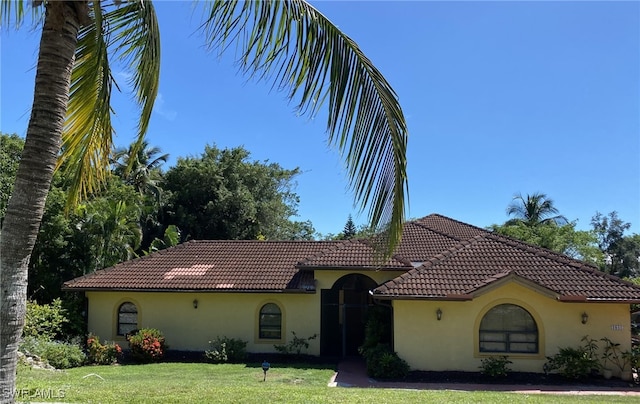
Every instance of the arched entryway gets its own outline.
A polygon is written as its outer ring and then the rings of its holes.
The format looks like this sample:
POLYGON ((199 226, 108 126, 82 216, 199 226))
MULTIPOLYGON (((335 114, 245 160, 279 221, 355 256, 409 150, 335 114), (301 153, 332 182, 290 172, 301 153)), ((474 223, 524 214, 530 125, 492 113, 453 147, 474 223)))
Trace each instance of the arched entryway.
POLYGON ((350 274, 342 277, 335 282, 331 289, 321 289, 321 356, 350 356, 358 354, 357 348, 363 344, 367 311, 373 303, 369 291, 377 286, 376 282, 367 276, 360 274, 350 274))

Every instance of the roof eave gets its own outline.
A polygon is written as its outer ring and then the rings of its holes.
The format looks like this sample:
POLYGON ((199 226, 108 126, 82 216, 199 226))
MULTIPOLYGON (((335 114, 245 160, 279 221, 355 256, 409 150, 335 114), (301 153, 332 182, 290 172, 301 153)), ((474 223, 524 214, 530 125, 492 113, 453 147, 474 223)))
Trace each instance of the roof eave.
POLYGON ((564 296, 559 296, 557 299, 558 301, 568 303, 614 303, 635 304, 640 303, 640 299, 608 298, 592 298, 585 296, 568 295, 564 296))
POLYGON ((404 295, 382 294, 378 294, 369 292, 374 299, 385 300, 414 300, 437 301, 468 301, 473 300, 473 296, 469 294, 453 294, 432 296, 416 295, 404 295))
POLYGON ((303 294, 316 294, 316 288, 310 289, 191 289, 169 288, 119 288, 103 287, 99 288, 83 287, 63 287, 61 291, 76 292, 168 292, 191 293, 280 293, 303 294))

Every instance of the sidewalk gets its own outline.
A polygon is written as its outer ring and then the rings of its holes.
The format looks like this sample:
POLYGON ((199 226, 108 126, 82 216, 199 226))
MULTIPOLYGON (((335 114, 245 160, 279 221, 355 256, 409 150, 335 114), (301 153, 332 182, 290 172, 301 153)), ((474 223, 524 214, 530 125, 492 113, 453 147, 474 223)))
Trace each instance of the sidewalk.
POLYGON ((640 388, 628 388, 597 386, 582 386, 578 385, 572 386, 536 385, 510 385, 488 384, 446 383, 422 383, 400 382, 380 382, 370 378, 366 374, 366 367, 364 361, 357 359, 345 359, 338 364, 338 370, 327 384, 331 387, 383 388, 421 390, 488 391, 499 391, 530 394, 556 394, 579 395, 605 395, 640 396, 640 388))

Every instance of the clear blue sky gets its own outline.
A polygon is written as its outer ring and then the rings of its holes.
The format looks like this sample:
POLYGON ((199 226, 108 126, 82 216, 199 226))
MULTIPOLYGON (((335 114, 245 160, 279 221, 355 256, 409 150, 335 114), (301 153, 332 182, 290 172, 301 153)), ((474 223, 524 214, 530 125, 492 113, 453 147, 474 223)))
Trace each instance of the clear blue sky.
MULTIPOLYGON (((408 172, 410 188, 408 218, 438 213, 482 227, 507 220, 505 209, 514 193, 544 192, 553 199, 560 212, 586 230, 595 212, 619 211, 619 218, 632 223, 631 232, 640 233, 640 2, 348 2, 314 2, 315 6, 359 44, 397 91, 409 126, 408 172)), ((357 216, 339 155, 327 146, 324 120, 297 116, 283 94, 238 74, 232 52, 219 57, 204 52, 201 38, 195 31, 201 16, 188 2, 156 2, 163 36, 161 86, 147 140, 172 156, 171 165, 178 156, 199 155, 207 143, 224 147, 245 146, 256 160, 270 160, 288 168, 300 167, 302 173, 297 179, 300 200, 298 220, 311 220, 320 233, 339 233, 351 212, 358 224, 366 222, 366 215, 357 216)), ((1 132, 25 134, 30 108, 39 31, 25 27, 19 31, 1 31, 1 132)), ((115 100, 117 143, 125 146, 133 140, 135 112, 128 93, 115 100)), ((124 84, 121 71, 115 75, 124 84)))

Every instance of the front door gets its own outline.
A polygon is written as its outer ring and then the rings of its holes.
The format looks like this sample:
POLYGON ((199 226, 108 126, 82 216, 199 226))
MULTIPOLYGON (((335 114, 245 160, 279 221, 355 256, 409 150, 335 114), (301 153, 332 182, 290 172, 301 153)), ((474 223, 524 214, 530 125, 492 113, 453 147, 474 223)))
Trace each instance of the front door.
POLYGON ((372 303, 369 291, 378 285, 371 278, 360 274, 351 274, 338 279, 330 289, 322 289, 321 294, 321 356, 351 356, 358 355, 358 348, 364 342, 366 315, 369 307, 372 303))

